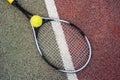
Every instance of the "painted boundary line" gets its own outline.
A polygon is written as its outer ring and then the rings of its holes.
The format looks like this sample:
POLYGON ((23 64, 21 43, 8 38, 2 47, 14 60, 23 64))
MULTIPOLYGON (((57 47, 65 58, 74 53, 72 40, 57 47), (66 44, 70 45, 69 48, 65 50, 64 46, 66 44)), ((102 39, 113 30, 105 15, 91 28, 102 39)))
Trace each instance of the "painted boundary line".
MULTIPOLYGON (((66 42, 63 30, 61 24, 56 23, 58 24, 52 23, 52 25, 54 32, 56 36, 57 43, 60 50, 60 53, 62 54, 60 54, 62 58, 65 69, 73 68, 74 69, 73 63, 71 58, 69 50, 66 42), (69 65, 69 67, 65 67, 68 66, 69 65), (69 64, 68 62, 69 60, 69 64)), ((55 4, 54 0, 45 0, 46 7, 49 15, 49 17, 59 18, 57 10, 55 4)), ((75 74, 67 74, 67 76, 68 80, 78 80, 77 75, 75 74)))

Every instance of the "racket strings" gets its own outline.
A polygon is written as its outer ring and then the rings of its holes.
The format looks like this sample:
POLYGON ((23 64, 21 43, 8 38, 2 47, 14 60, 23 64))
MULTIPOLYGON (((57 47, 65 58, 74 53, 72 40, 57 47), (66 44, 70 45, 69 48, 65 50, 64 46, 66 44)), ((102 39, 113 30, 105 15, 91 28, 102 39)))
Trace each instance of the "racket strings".
POLYGON ((52 28, 51 23, 52 22, 48 22, 42 25, 38 34, 38 38, 39 36, 38 40, 40 47, 41 48, 43 53, 45 57, 49 62, 50 63, 58 68, 63 69, 64 69, 63 62, 62 62, 60 54, 57 53, 60 53, 58 48, 56 40, 55 35, 52 28))
POLYGON ((51 45, 53 48, 54 45, 47 44, 45 45, 49 45, 49 47, 45 46, 47 47, 40 45, 44 54, 45 58, 51 63, 53 63, 51 64, 56 66, 59 67, 63 67, 63 64, 62 66, 60 65, 64 63, 60 62, 61 60, 61 59, 57 57, 61 55, 56 55, 57 51, 58 51, 57 48, 54 47, 54 50, 51 50, 51 45), (47 49, 46 50, 46 48, 47 48, 47 49), (55 51, 55 49, 56 49, 56 50, 55 51), (49 54, 46 54, 47 53, 49 54), (57 64, 58 65, 56 65, 56 64, 57 64))
POLYGON ((85 50, 80 51, 74 54, 76 55, 73 55, 73 60, 75 67, 78 67, 79 69, 79 67, 84 65, 86 62, 88 58, 88 50, 87 49, 85 50))
MULTIPOLYGON (((79 45, 76 49, 75 47, 76 51, 74 51, 74 55, 71 54, 73 58, 74 65, 76 65, 76 67, 80 68, 78 67, 83 66, 83 63, 84 65, 87 60, 89 52, 88 54, 88 51, 87 46, 81 45, 84 47, 79 48, 79 45), (77 49, 78 49, 78 50, 77 51, 77 49)), ((71 52, 72 54, 72 51, 71 52)))
MULTIPOLYGON (((43 26, 45 26, 45 27, 50 27, 45 29, 40 29, 41 32, 42 34, 41 34, 43 37, 46 37, 46 35, 48 35, 48 33, 47 32, 53 32, 53 29, 52 26, 48 26, 51 25, 51 23, 43 24, 43 26), (46 31, 48 31, 46 32, 46 31)), ((44 38, 43 39, 44 40, 44 38)), ((42 28, 42 27, 41 28, 42 28)), ((40 34, 39 34, 40 35, 40 34)), ((41 39, 42 39, 42 38, 41 39)))
POLYGON ((62 24, 64 32, 66 36, 65 35, 67 43, 69 48, 70 54, 72 58, 75 69, 78 69, 82 67, 87 61, 89 53, 89 50, 86 42, 84 37, 83 36, 80 32, 79 30, 78 30, 74 27, 70 25, 64 24, 62 24))

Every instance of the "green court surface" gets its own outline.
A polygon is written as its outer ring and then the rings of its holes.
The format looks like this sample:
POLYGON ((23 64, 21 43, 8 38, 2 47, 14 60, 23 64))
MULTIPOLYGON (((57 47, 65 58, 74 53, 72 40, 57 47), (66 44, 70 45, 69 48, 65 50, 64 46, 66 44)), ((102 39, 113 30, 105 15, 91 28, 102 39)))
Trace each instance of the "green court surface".
MULTIPOLYGON (((7 0, 1 0, 0 5, 0 80, 67 80, 66 74, 59 72, 50 67, 40 56, 38 52, 35 44, 32 30, 28 20, 27 19, 19 10, 7 3, 7 0)), ((23 7, 29 11, 34 14, 38 14, 46 17, 48 16, 47 13, 44 2, 44 0, 18 0, 20 4, 22 4, 23 7)))

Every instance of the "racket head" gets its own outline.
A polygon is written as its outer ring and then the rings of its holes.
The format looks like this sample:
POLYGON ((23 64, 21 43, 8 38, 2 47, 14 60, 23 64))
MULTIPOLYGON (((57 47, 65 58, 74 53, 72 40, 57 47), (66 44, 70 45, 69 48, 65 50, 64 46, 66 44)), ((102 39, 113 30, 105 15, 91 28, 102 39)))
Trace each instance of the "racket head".
POLYGON ((54 68, 62 72, 71 73, 73 73, 78 72, 82 70, 87 66, 90 61, 91 57, 91 46, 89 41, 87 37, 83 31, 80 28, 73 24, 67 21, 59 19, 49 18, 44 18, 43 16, 43 25, 38 28, 33 28, 32 26, 34 34, 37 47, 38 50, 43 59, 50 65, 54 68))

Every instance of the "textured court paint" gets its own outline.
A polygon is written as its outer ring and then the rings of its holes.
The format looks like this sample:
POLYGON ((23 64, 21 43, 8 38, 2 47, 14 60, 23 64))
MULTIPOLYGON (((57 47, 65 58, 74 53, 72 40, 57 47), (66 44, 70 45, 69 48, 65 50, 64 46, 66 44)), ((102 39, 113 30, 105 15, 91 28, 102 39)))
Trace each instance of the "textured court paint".
POLYGON ((120 0, 55 0, 55 1, 59 15, 62 18, 67 19, 71 21, 75 24, 79 26, 87 35, 92 45, 92 49, 93 55, 89 65, 81 72, 77 73, 78 79, 81 80, 119 80, 120 78, 120 67, 119 69, 120 61, 120 54, 119 56, 120 50, 120 39, 119 35, 120 19, 120 0), (63 6, 60 6, 61 5, 63 6))
MULTIPOLYGON (((61 24, 58 24, 52 23, 52 26, 56 36, 56 41, 57 39, 58 46, 60 50, 61 55, 65 69, 68 68, 73 68, 74 70, 73 64, 71 59, 70 54, 68 47, 66 43, 65 37, 63 32, 61 24), (67 66, 69 67, 66 67, 67 66)), ((59 18, 56 7, 54 1, 55 0, 45 0, 46 6, 48 11, 49 17, 52 17, 59 18)), ((78 80, 76 74, 67 74, 68 80, 78 80)))

